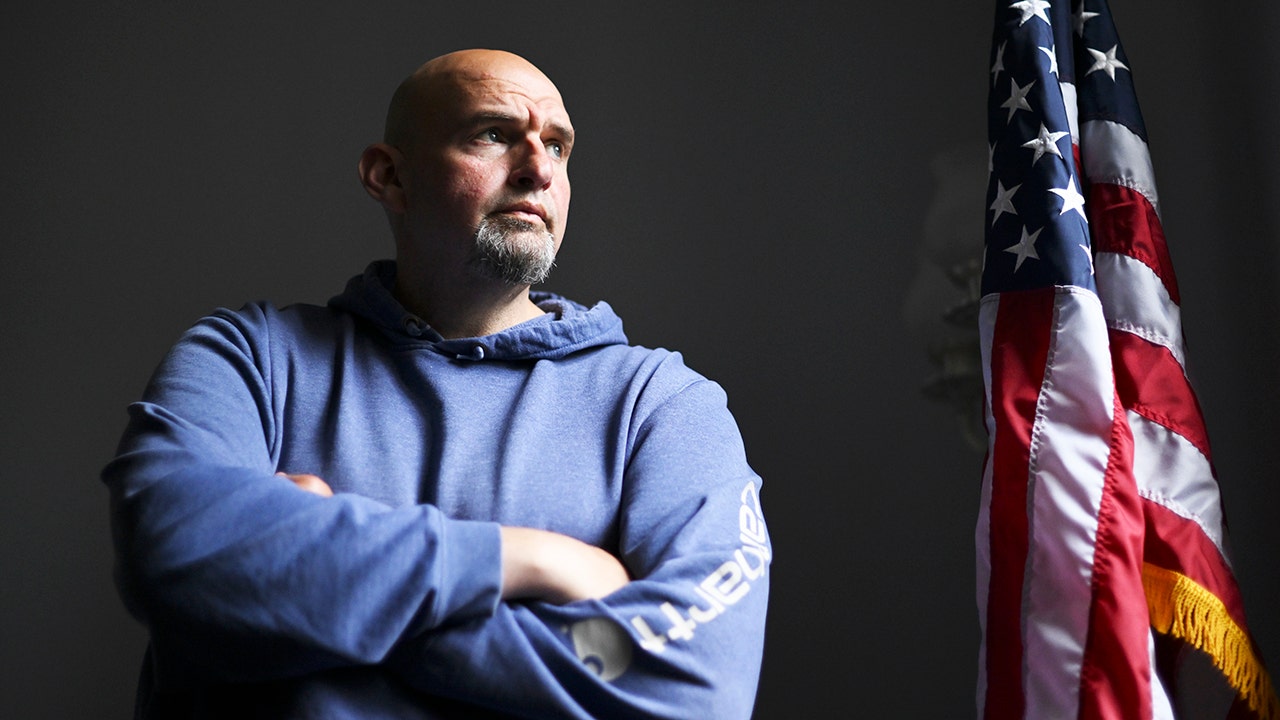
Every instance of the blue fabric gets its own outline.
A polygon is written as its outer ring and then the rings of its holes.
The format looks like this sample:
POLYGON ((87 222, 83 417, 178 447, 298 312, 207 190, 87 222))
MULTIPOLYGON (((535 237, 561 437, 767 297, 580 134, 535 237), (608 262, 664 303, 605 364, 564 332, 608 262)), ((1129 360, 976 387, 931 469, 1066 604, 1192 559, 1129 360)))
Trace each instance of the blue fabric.
POLYGON ((754 702, 762 645, 771 551, 759 504, 759 479, 748 466, 722 388, 685 367, 678 353, 628 346, 618 316, 603 302, 589 309, 554 295, 533 294, 546 315, 489 337, 446 341, 392 298, 393 263, 374 263, 326 307, 255 304, 205 317, 182 337, 159 367, 102 477, 110 489, 118 584, 126 605, 151 631, 137 708, 140 717, 445 717, 746 718, 754 702), (501 602, 499 524, 551 529, 607 549, 622 559, 634 581, 603 600, 563 605, 501 602), (318 474, 338 493, 332 498, 315 497, 274 473, 318 474))

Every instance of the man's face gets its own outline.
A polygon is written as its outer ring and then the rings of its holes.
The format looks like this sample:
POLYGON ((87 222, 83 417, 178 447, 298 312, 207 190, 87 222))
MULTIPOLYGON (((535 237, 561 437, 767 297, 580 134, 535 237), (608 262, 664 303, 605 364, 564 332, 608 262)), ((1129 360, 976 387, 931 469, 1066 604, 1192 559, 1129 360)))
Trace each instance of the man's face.
MULTIPOLYGON (((406 185, 409 223, 424 236, 449 243, 450 248, 477 253, 475 240, 482 224, 498 231, 500 243, 511 253, 547 254, 547 269, 563 238, 570 197, 567 161, 572 148, 573 130, 557 90, 538 70, 515 60, 501 58, 469 61, 430 87, 432 112, 425 119, 417 142, 404 150, 411 171, 406 185)), ((518 284, 519 277, 488 267, 490 274, 518 284)))

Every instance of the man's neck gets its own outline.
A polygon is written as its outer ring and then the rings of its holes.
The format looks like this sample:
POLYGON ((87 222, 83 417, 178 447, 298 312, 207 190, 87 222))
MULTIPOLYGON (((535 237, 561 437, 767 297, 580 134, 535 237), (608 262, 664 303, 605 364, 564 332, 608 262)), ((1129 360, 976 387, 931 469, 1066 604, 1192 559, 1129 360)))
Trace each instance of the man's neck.
POLYGON ((529 285, 508 285, 500 281, 471 276, 431 277, 429 272, 416 275, 409 266, 398 263, 393 295, 406 309, 419 317, 446 339, 477 337, 493 334, 544 314, 529 298, 529 285))

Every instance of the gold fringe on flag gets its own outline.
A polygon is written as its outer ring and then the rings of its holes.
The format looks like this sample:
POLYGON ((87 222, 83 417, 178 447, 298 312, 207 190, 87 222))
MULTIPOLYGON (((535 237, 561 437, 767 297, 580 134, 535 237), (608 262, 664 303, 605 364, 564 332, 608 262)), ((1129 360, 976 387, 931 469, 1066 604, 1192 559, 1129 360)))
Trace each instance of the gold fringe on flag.
POLYGON ((1233 621, 1221 599, 1185 575, 1144 562, 1143 581, 1152 627, 1158 632, 1178 638, 1206 653, 1237 693, 1262 720, 1280 720, 1280 705, 1268 674, 1257 656, 1245 631, 1233 621))

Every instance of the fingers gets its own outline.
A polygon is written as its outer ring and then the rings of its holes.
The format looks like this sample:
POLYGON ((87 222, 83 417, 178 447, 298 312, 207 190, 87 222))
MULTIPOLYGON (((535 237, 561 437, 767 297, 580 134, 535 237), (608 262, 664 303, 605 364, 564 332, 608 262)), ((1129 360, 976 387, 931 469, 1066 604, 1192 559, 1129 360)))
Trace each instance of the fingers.
POLYGON ((292 474, 279 472, 275 475, 288 479, 301 489, 323 497, 332 497, 334 493, 329 485, 322 479, 316 475, 308 474, 292 474))

